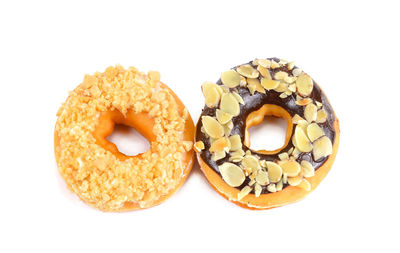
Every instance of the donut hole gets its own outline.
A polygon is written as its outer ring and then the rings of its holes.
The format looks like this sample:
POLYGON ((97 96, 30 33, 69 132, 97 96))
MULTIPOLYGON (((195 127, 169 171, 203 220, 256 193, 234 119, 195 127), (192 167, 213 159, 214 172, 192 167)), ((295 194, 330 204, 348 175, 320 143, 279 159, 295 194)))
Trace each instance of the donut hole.
POLYGON ((264 150, 271 151, 276 150, 284 146, 288 125, 286 120, 282 118, 278 117, 270 116, 265 116, 263 120, 260 124, 249 127, 250 144, 250 148, 254 150, 264 150))
POLYGON ((148 140, 135 129, 131 127, 121 124, 116 124, 113 131, 111 135, 109 135, 106 139, 117 146, 119 152, 127 156, 134 156, 145 152, 150 149, 150 144, 148 140))

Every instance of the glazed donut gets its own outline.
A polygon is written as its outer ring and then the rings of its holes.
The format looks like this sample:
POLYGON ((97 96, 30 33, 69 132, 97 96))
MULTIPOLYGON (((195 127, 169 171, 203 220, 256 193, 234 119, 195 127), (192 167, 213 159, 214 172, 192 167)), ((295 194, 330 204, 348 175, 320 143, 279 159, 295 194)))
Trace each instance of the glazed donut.
POLYGON ((92 75, 86 75, 83 82, 70 93, 66 101, 58 111, 54 135, 55 153, 58 169, 68 188, 79 196, 85 203, 104 211, 123 211, 147 208, 160 204, 174 193, 183 183, 187 177, 193 164, 194 152, 192 148, 194 131, 194 124, 187 110, 175 94, 166 85, 161 82, 159 72, 150 71, 147 75, 132 67, 127 70, 120 66, 106 68, 105 72, 92 75), (119 152, 115 144, 108 141, 106 137, 112 133, 115 124, 123 124, 134 128, 150 141, 150 150, 135 156, 128 156, 119 152))
POLYGON ((269 209, 298 201, 314 190, 329 171, 335 158, 339 143, 339 127, 338 120, 327 98, 315 81, 291 62, 276 58, 257 59, 222 73, 217 83, 205 82, 202 86, 202 91, 205 97, 205 106, 197 124, 194 148, 197 153, 197 157, 202 170, 212 187, 224 197, 240 206, 251 209, 269 209), (288 126, 284 146, 273 151, 261 150, 254 150, 250 148, 249 128, 262 122, 264 116, 283 117, 287 122, 288 126))

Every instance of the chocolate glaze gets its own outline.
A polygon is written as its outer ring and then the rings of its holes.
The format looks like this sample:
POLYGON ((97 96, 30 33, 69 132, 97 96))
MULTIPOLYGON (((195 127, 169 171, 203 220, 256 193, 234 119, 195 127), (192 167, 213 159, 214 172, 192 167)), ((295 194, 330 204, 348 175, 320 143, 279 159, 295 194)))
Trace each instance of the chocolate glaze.
MULTIPOLYGON (((272 104, 280 106, 286 110, 292 117, 296 114, 303 116, 305 106, 300 106, 295 103, 296 97, 295 93, 283 99, 278 96, 282 93, 271 90, 263 94, 256 91, 252 96, 247 87, 240 87, 236 87, 240 96, 244 99, 245 105, 240 105, 240 115, 232 119, 234 126, 230 135, 238 134, 241 138, 243 144, 245 132, 245 124, 247 116, 252 112, 257 110, 265 104, 272 104)), ((229 162, 229 154, 224 158, 217 161, 211 160, 211 153, 208 151, 211 145, 206 135, 201 132, 202 123, 201 116, 215 116, 216 108, 210 108, 205 105, 196 127, 196 141, 203 141, 205 148, 201 152, 200 156, 205 163, 216 172, 220 174, 218 166, 225 162, 229 162)), ((325 95, 314 80, 314 86, 313 91, 309 97, 315 101, 321 102, 328 115, 327 120, 323 123, 318 124, 324 130, 325 134, 331 141, 334 145, 335 135, 334 124, 335 118, 333 110, 325 95)), ((277 154, 271 155, 262 154, 250 149, 244 145, 242 146, 243 151, 251 150, 252 154, 257 154, 261 160, 265 160, 270 161, 279 160, 278 155, 283 152, 287 152, 293 145, 291 141, 277 154)), ((303 160, 309 161, 316 170, 323 165, 329 156, 316 161, 313 158, 312 152, 308 153, 301 153, 295 161, 301 162, 303 160)), ((273 79, 276 72, 281 71, 287 72, 292 77, 291 71, 287 69, 287 64, 285 66, 269 70, 273 79)), ((247 176, 242 185, 236 188, 240 190, 248 184, 250 180, 247 176)), ((265 186, 262 186, 262 194, 269 193, 265 186)), ((278 58, 268 58, 269 60, 280 61, 278 58)), ((216 84, 222 85, 220 78, 216 84)), ((250 61, 249 64, 256 68, 250 61)), ((295 131, 292 131, 292 137, 295 131)), ((286 183, 283 187, 287 187, 286 183)), ((235 70, 238 66, 233 68, 235 70)), ((296 65, 293 69, 297 68, 296 65)), ((239 165, 240 163, 234 163, 239 165)))

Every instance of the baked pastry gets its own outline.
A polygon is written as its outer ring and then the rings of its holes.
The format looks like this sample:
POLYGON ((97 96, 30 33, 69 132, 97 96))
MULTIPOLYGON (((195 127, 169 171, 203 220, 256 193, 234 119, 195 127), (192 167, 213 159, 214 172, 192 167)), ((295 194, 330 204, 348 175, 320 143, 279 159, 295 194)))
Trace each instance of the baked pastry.
POLYGON ((254 209, 267 209, 284 205, 301 199, 314 190, 329 171, 335 158, 339 143, 339 125, 338 120, 327 98, 315 81, 307 74, 290 62, 276 58, 258 59, 222 73, 217 83, 205 82, 202 86, 202 91, 205 97, 205 106, 196 127, 195 148, 200 166, 206 177, 215 190, 227 199, 243 207, 254 209), (288 126, 284 146, 273 151, 261 150, 254 150, 250 148, 249 127, 262 123, 264 116, 271 116, 282 117, 287 121, 288 126))
POLYGON ((86 203, 104 211, 122 211, 147 208, 161 203, 173 194, 183 183, 187 177, 193 164, 194 154, 192 147, 194 131, 194 124, 187 110, 177 96, 166 85, 161 82, 159 73, 152 71, 147 74, 141 73, 135 68, 124 69, 120 66, 106 68, 105 72, 92 75, 86 75, 83 82, 70 93, 66 101, 59 110, 54 134, 55 154, 59 171, 69 189, 75 193, 86 203), (150 150, 135 156, 128 156, 120 153, 115 145, 105 138, 113 132, 114 124, 123 124, 134 128, 150 141, 150 150))

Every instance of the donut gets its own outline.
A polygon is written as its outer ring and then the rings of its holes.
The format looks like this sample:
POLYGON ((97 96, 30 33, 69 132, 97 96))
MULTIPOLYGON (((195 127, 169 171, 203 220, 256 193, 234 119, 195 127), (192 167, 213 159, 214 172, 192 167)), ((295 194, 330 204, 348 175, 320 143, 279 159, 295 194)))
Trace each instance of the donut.
POLYGON ((205 98, 205 106, 197 123, 194 148, 202 171, 213 188, 225 198, 242 207, 252 209, 268 209, 285 205, 300 200, 315 189, 331 168, 336 155, 339 143, 339 125, 338 120, 325 94, 312 78, 291 62, 276 58, 254 59, 256 60, 235 67, 223 73, 217 83, 205 82, 202 86, 202 91, 205 98), (265 115, 284 118, 288 125, 284 145, 277 150, 254 150, 250 148, 249 128, 262 122, 265 115))
POLYGON ((148 208, 159 204, 167 199, 182 186, 192 167, 194 159, 193 143, 194 125, 188 111, 173 91, 160 81, 160 73, 153 71, 145 74, 132 67, 127 70, 120 66, 106 68, 104 73, 96 73, 92 75, 86 75, 82 83, 72 91, 57 113, 57 118, 54 135, 54 149, 58 169, 68 188, 87 204, 104 211, 124 211, 148 208), (150 150, 135 156, 128 156, 119 152, 117 147, 105 138, 113 132, 115 124, 123 124, 134 128, 150 142, 150 150))

